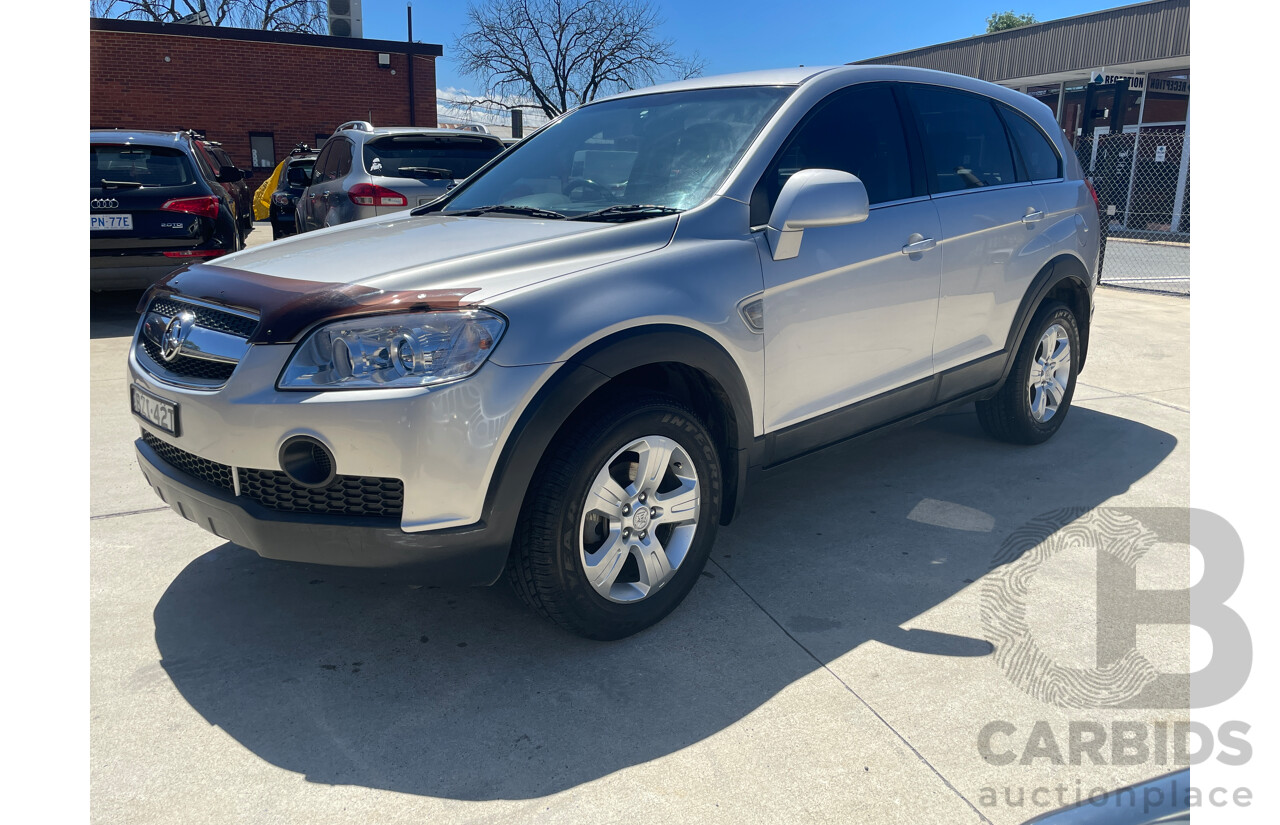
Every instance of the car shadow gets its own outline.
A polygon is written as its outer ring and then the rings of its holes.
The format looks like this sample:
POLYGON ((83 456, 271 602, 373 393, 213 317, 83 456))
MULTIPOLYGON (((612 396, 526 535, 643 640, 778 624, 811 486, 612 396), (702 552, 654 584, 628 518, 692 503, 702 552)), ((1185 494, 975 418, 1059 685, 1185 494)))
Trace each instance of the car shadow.
POLYGON ((985 575, 1005 535, 1039 514, 1067 505, 1093 507, 1123 492, 1165 460, 1177 442, 1171 434, 1113 415, 1077 407, 1056 439, 1036 449, 1008 447, 983 437, 972 412, 948 416, 860 445, 842 446, 794 463, 753 488, 740 520, 720 533, 711 564, 686 603, 656 627, 618 643, 596 643, 575 638, 534 617, 506 588, 448 590, 369 580, 330 569, 270 562, 228 543, 192 561, 169 586, 154 610, 155 637, 165 671, 191 707, 262 759, 318 783, 353 785, 462 800, 523 799, 544 796, 677 751, 732 726, 818 666, 875 639, 922 656, 983 656, 992 652, 988 642, 958 634, 900 628, 985 575))
POLYGON ((138 323, 137 306, 144 292, 142 289, 132 290, 90 292, 90 340, 132 336, 138 323))

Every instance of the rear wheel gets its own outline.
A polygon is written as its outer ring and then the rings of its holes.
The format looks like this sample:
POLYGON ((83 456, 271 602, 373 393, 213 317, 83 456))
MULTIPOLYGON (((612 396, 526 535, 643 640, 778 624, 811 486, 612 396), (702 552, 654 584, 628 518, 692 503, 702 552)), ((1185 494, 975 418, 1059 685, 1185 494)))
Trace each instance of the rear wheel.
POLYGON ((1043 305, 1035 315, 1021 344, 1009 376, 997 395, 976 405, 980 424, 987 433, 1000 440, 1021 444, 1037 444, 1048 440, 1061 426, 1070 408, 1076 382, 1080 355, 1078 324, 1073 312, 1064 304, 1052 300, 1043 305))
POLYGON ((722 484, 719 456, 706 426, 676 399, 655 395, 619 402, 602 409, 586 425, 570 424, 552 443, 531 484, 518 524, 507 578, 524 601, 548 619, 577 634, 596 639, 620 639, 652 625, 672 611, 693 587, 707 560, 719 520, 722 484))

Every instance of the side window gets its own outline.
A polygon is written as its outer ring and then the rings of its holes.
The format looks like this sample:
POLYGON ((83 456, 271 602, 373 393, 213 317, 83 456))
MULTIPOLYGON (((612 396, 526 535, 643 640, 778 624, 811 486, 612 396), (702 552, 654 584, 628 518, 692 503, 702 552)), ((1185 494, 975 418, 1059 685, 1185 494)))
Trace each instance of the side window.
POLYGON ((1028 179, 1032 181, 1051 180, 1062 177, 1061 160, 1053 146, 1042 132, 1025 116, 1009 108, 1001 106, 999 110, 1021 158, 1028 179))
POLYGON ((341 179, 350 173, 352 165, 352 153, 353 145, 345 139, 335 140, 333 149, 334 155, 334 165, 330 175, 330 179, 341 179))
POLYGON ((936 194, 1013 183, 1017 180, 1011 149, 1005 130, 992 101, 980 96, 938 87, 905 84, 908 95, 919 122, 926 160, 930 193, 936 194))
POLYGON ((321 152, 313 168, 311 180, 312 185, 318 184, 323 182, 327 179, 326 174, 326 167, 333 162, 335 142, 327 145, 321 152))
POLYGON ((194 154, 204 176, 210 180, 215 180, 219 167, 215 160, 210 156, 207 149, 201 144, 197 142, 193 142, 194 154))
POLYGON ((867 86, 838 92, 820 102, 791 135, 754 190, 751 205, 751 226, 766 224, 784 184, 790 176, 804 169, 821 168, 848 172, 858 177, 866 187, 870 204, 876 204, 912 197, 910 160, 900 114, 892 93, 887 86, 867 86))

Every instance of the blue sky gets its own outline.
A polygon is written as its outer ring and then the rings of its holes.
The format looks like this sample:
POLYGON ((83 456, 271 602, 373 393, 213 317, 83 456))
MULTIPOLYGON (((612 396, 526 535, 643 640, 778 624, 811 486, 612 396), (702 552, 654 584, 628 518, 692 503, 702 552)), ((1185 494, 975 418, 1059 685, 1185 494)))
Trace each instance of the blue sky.
MULTIPOLYGON (((914 0, 910 2, 873 4, 852 2, 807 4, 774 0, 655 2, 666 22, 662 32, 684 53, 696 51, 706 60, 706 75, 784 66, 837 64, 970 36, 984 32, 986 18, 993 12, 1012 9, 1020 13, 1032 13, 1043 21, 1127 4, 1100 0, 914 0)), ((466 25, 466 0, 415 0, 414 5, 415 40, 444 45, 444 56, 437 64, 437 85, 441 88, 455 87, 475 92, 482 91, 475 80, 459 75, 450 57, 452 42, 466 25)), ((405 0, 363 0, 364 36, 398 41, 405 39, 405 0)))

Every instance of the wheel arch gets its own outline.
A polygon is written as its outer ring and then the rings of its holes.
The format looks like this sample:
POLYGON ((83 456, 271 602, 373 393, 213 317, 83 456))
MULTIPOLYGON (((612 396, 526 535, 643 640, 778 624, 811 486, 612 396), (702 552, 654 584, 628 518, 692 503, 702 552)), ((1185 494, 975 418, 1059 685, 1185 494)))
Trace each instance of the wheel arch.
POLYGON ((1077 319, 1081 346, 1080 368, 1083 368, 1088 350, 1093 304, 1093 283, 1087 268, 1081 259, 1069 253, 1064 253, 1047 262, 1037 274, 1024 295, 1006 340, 1005 351, 1008 355, 1001 380, 1001 384, 1009 375, 1020 343, 1037 311, 1047 300, 1059 300, 1071 308, 1077 319))
POLYGON ((663 324, 627 329, 588 345, 563 363, 547 380, 521 414, 501 453, 483 505, 487 525, 512 534, 532 478, 549 445, 558 433, 600 404, 616 398, 622 388, 657 390, 687 403, 702 417, 720 448, 724 485, 721 524, 728 524, 736 514, 745 488, 748 459, 747 449, 753 441, 752 407, 745 380, 730 354, 710 337, 692 328, 663 324))

